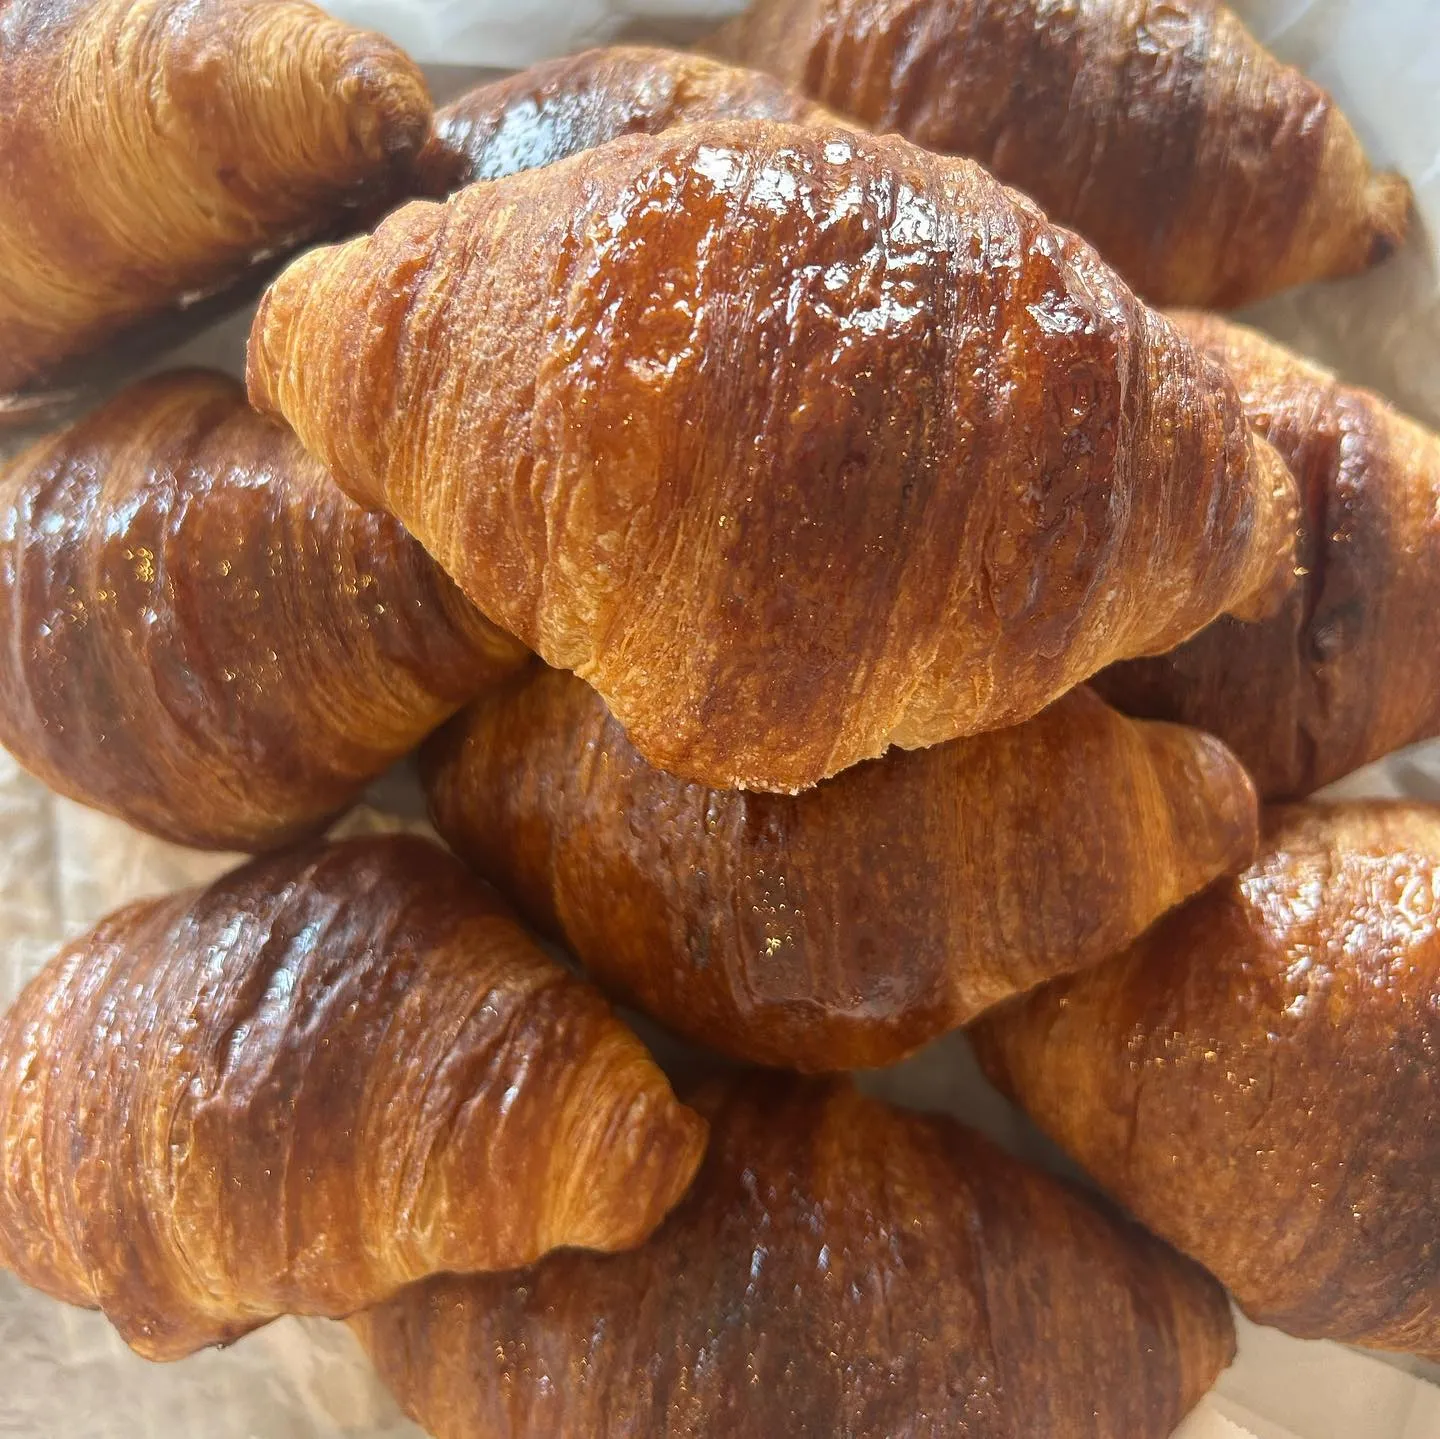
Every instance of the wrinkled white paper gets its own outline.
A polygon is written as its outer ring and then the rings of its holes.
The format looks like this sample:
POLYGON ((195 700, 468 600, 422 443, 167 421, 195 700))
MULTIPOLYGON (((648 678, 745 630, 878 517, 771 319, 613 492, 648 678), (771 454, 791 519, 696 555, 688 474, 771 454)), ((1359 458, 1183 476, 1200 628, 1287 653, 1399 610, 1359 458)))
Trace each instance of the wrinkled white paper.
MULTIPOLYGON (((101 1318, 48 1301, 0 1273, 0 1435, 56 1439, 391 1439, 419 1435, 384 1394, 343 1325, 283 1320, 232 1347, 167 1366, 150 1365, 128 1352, 101 1318)), ((1262 38, 1335 90, 1378 160, 1401 168, 1415 184, 1426 233, 1384 271, 1355 281, 1312 288, 1260 306, 1250 318, 1349 376, 1381 389, 1420 417, 1440 426, 1440 293, 1434 237, 1440 235, 1440 6, 1433 0, 1241 0, 1236 5, 1262 38)), ((0 753, 0 1003, 7 1003, 58 944, 126 900, 209 880, 235 859, 180 850, 52 795, 0 753)), ((1440 1439, 1440 1388, 1420 1377, 1426 1366, 1290 1338, 1240 1322, 1240 1356, 1177 1439, 1440 1439)), ((683 41, 739 6, 726 0, 333 0, 334 12, 386 31, 420 58, 447 66, 433 75, 437 96, 453 95, 469 77, 453 67, 510 67, 624 34, 683 41)), ((950 1110, 1041 1162, 1058 1163, 1052 1151, 978 1078, 963 1040, 954 1035, 898 1069, 867 1077, 867 1088, 921 1108, 950 1110)), ((1440 744, 1420 748, 1345 782, 1349 793, 1409 793, 1440 801, 1440 744)), ((415 827, 420 809, 414 783, 403 770, 385 781, 341 828, 415 827)), ((240 315, 171 357, 240 371, 248 319, 240 315)))

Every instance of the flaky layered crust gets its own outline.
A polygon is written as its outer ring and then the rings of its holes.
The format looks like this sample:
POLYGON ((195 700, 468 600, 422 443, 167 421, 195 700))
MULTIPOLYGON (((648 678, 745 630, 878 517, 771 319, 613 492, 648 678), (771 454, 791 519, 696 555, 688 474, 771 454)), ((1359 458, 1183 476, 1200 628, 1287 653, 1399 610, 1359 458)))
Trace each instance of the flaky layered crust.
POLYGON ((433 1272, 512 1268, 566 1244, 618 1250, 642 1241, 685 1189, 701 1157, 704 1123, 675 1101, 661 1073, 596 993, 543 956, 495 900, 431 843, 394 837, 307 848, 250 864, 208 888, 121 909, 53 959, 0 1024, 0 1262, 27 1283, 70 1302, 100 1308, 139 1353, 163 1360, 236 1337, 282 1313, 345 1315, 433 1272))
POLYGON ((1119 951, 1173 905, 1251 859, 1256 839, 1255 797, 1249 778, 1220 744, 1198 732, 1125 720, 1085 690, 1074 691, 1026 725, 858 766, 795 798, 710 790, 647 766, 590 688, 562 672, 539 668, 472 705, 430 742, 422 760, 433 820, 444 837, 538 924, 566 943, 600 981, 693 1041, 756 1062, 808 1071, 887 1065, 1006 997, 1119 951))
POLYGON ((437 112, 434 141, 427 149, 420 165, 425 192, 440 196, 477 180, 491 180, 553 163, 627 134, 657 134, 678 124, 746 117, 802 123, 834 120, 819 107, 761 71, 733 67, 699 55, 649 47, 615 45, 545 62, 473 90, 437 112))
POLYGON ((972 157, 1037 201, 1056 222, 1074 227, 1151 303, 1229 308, 1306 281, 1360 272, 1394 252, 1408 227, 1412 193, 1401 176, 1374 173, 1351 126, 1322 88, 1260 47, 1231 9, 1212 0, 1096 0, 1064 5, 1036 0, 759 0, 711 40, 710 48, 731 60, 765 69, 827 106, 882 131, 896 130, 929 149, 972 157))
POLYGON ((1301 797, 1373 760, 1440 730, 1440 437, 1406 418, 1378 395, 1347 384, 1252 330, 1206 315, 1180 312, 1172 318, 1197 346, 1227 367, 1238 387, 1251 425, 1275 445, 1299 481, 1303 497, 1296 553, 1303 577, 1281 609, 1261 624, 1220 620, 1170 655, 1123 664, 1097 678, 1101 691, 1127 711, 1199 725, 1221 737, 1242 757, 1266 798, 1301 797))
POLYGON ((949 1120, 904 1113, 862 1098, 848 1085, 759 1076, 710 1087, 694 1101, 712 1120, 712 1144, 696 1186, 648 1245, 606 1262, 560 1255, 521 1275, 479 1280, 436 1279, 351 1322, 405 1409, 438 1439, 615 1439, 621 1436, 798 1436, 934 1436, 1165 1439, 1230 1359, 1234 1341, 1226 1301, 1214 1281, 1139 1230, 1056 1179, 1017 1163, 949 1120))
POLYGON ((393 518, 365 512, 347 498, 285 428, 253 412, 235 381, 209 372, 177 372, 138 384, 66 431, 40 442, 0 470, 0 741, 51 787, 176 842, 217 848, 266 849, 317 829, 465 701, 525 662, 524 648, 486 622, 393 518))
POLYGON ((1440 1090, 1434 1059, 1440 1035, 1440 811, 1421 805, 1300 806, 1274 812, 1261 857, 1250 871, 1165 920, 1120 959, 1049 987, 981 1022, 976 1039, 984 1065, 1100 1182, 1146 1224, 1213 1271, 1253 1319, 1298 1335, 1440 1357, 1440 1291, 1435 1236, 1440 1207, 1440 1090))
POLYGON ((566 161, 403 209, 368 238, 304 256, 267 291, 251 336, 248 383, 255 403, 283 415, 358 500, 396 513, 487 615, 557 665, 590 680, 651 763, 717 786, 796 791, 896 743, 911 748, 1023 720, 1112 659, 1169 648, 1222 611, 1263 611, 1293 542, 1293 483, 1276 456, 1248 433, 1230 382, 1124 288, 1087 248, 969 163, 837 130, 737 120, 623 139, 566 161))
POLYGON ((135 318, 235 278, 258 256, 321 231, 347 207, 388 192, 426 142, 432 107, 420 72, 403 53, 377 35, 352 29, 299 0, 7 0, 0 8, 0 378, 0 393, 97 344, 135 318))

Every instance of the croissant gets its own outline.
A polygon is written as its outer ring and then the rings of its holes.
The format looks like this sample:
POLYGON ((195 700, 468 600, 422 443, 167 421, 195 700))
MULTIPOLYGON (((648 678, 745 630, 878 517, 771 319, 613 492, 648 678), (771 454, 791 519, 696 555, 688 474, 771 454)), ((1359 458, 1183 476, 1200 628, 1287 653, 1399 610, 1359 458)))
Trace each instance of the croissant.
POLYGON ((345 497, 287 430, 251 411, 237 382, 209 372, 177 372, 135 385, 68 431, 40 442, 0 471, 0 741, 51 787, 181 844, 259 850, 316 830, 467 699, 525 661, 524 648, 489 625, 390 516, 368 514, 345 497))
POLYGON ((764 1075, 711 1084, 693 1101, 711 1120, 712 1142, 695 1187, 644 1249, 600 1262, 582 1255, 557 1255, 522 1275, 434 1280, 350 1321, 404 1409, 438 1439, 615 1439, 621 1436, 899 1439, 954 1433, 974 1438, 1165 1439, 1233 1356, 1233 1334, 1226 1299, 1210 1278, 1075 1188, 1011 1159, 949 1119, 900 1112, 857 1094, 847 1081, 810 1082, 764 1075))
POLYGON ((1372 803, 1284 808, 1271 814, 1261 856, 1252 869, 1167 919, 1121 958, 1050 986, 981 1022, 976 1037, 983 1064, 1049 1132, 1144 1223, 1214 1271, 1253 1319, 1297 1335, 1440 1357, 1440 1285, 1435 1258, 1440 1206, 1440 1089, 1434 1058, 1440 1039, 1440 808, 1372 803))
POLYGON ((894 744, 912 748, 1024 720, 1111 659, 1170 648, 1220 612, 1264 613, 1289 571, 1294 485, 1275 453, 1249 436, 1230 381, 1119 285, 1087 248, 969 163, 930 156, 901 140, 750 120, 695 125, 632 138, 393 214, 371 237, 311 252, 282 273, 261 302, 248 349, 249 393, 261 409, 282 414, 357 500, 393 511, 495 623, 597 688, 648 762, 714 786, 796 791, 894 744))
POLYGON ((689 1185, 704 1145, 704 1122, 676 1102, 662 1074, 596 993, 545 957, 459 863, 425 840, 393 836, 309 847, 251 863, 208 888, 123 908, 52 960, 0 1025, 0 1261, 25 1282, 68 1302, 100 1308, 142 1356, 168 1360, 238 1336, 285 1312, 343 1316, 433 1272, 515 1268, 560 1245, 622 1250, 643 1240, 689 1185))
POLYGON ((1118 665, 1098 678, 1103 693, 1127 711, 1199 725, 1223 738, 1249 767, 1264 796, 1297 798, 1412 742, 1440 733, 1440 658, 1432 641, 1440 585, 1440 437, 1410 421, 1374 393, 1348 385, 1253 331, 1198 313, 1172 317, 1197 346, 1227 366, 1238 386, 1252 425, 1277 447, 1302 486, 1297 555, 1304 578, 1274 617, 1255 625, 1221 619, 1170 655, 1118 665))
POLYGON ((1151 303, 1231 308, 1299 283, 1364 271, 1393 253, 1405 236, 1412 203, 1410 187, 1399 175, 1373 172, 1354 131, 1326 91, 1261 48, 1232 10, 1214 0, 1096 0, 1062 5, 1036 0, 758 0, 710 41, 723 58, 764 68, 832 109, 880 130, 897 130, 928 149, 972 157, 1037 201, 1056 222, 1075 228, 1151 303))
POLYGON ((0 391, 19 385, 66 357, 86 351, 141 316, 234 279, 261 253, 285 248, 333 223, 346 208, 398 185, 431 132, 431 103, 420 72, 406 56, 379 36, 354 29, 297 0, 7 0, 0 34, 0 391))
POLYGON ((1250 780, 1221 744, 1193 730, 1127 721, 1081 688, 1022 726, 863 764, 797 797, 708 790, 645 765, 591 689, 562 672, 538 668, 478 701, 430 741, 422 760, 433 820, 449 844, 518 903, 524 916, 565 943, 601 982, 692 1041, 763 1064, 814 1071, 887 1065, 1016 992, 1118 952, 1167 909, 1252 858, 1256 841, 1256 803, 1250 780))
POLYGON ((422 190, 441 197, 476 180, 490 180, 549 164, 629 133, 657 134, 678 124, 718 119, 750 117, 806 124, 834 118, 763 72, 731 67, 702 56, 658 48, 616 45, 546 62, 473 90, 437 112, 434 138, 419 163, 422 190))

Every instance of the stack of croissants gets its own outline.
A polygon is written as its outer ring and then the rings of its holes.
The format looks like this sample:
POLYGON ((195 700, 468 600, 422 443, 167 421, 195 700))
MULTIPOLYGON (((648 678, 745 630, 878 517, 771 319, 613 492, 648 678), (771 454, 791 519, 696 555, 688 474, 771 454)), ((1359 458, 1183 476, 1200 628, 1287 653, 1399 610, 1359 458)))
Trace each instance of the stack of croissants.
POLYGON ((150 372, 0 468, 0 743, 54 790, 176 843, 255 856, 210 887, 130 905, 61 951, 0 1021, 0 1265, 50 1296, 100 1310, 140 1355, 173 1360, 289 1314, 347 1319, 404 1410, 439 1438, 1165 1439, 1234 1355, 1231 1307, 1290 1333, 1440 1359, 1440 806, 1306 799, 1369 761, 1440 731, 1440 436, 1216 311, 1376 265, 1401 245, 1413 202, 1402 178, 1375 172, 1328 94, 1271 55, 1215 0, 761 0, 694 50, 598 49, 489 84, 436 112, 418 68, 394 46, 297 0, 0 0, 0 410, 12 426, 96 356, 142 354, 148 329, 195 301, 258 302, 243 385, 218 372, 150 372), (870 1099, 844 1072, 889 1065, 965 1026, 985 1071, 1094 1182, 1032 1169, 959 1124, 870 1099), (374 779, 415 750, 438 843, 415 835, 323 839, 374 779), (679 1092, 609 1001, 638 1009, 704 1052, 679 1092))

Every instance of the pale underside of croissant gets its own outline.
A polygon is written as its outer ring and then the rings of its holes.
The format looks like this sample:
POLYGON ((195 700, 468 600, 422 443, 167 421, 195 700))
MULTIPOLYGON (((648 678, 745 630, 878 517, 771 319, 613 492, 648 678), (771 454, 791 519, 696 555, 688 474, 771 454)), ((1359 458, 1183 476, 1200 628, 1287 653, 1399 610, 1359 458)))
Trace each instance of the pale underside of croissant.
POLYGON ((443 836, 540 926, 564 941, 601 982, 688 1038, 740 1058, 807 1071, 887 1065, 996 1003, 1047 979, 1115 954, 1169 908, 1253 857, 1257 821, 1253 786, 1224 746, 1194 730, 1126 721, 1083 688, 1024 725, 860 765, 797 797, 708 790, 647 766, 590 688, 562 672, 538 668, 476 702, 431 741, 423 758, 432 816, 443 836))
POLYGON ((102 1309, 129 1343, 148 1358, 169 1359, 236 1337, 282 1313, 346 1315, 432 1273, 515 1268, 558 1246, 626 1248, 643 1240, 686 1188, 700 1160, 705 1124, 675 1100, 662 1074, 597 994, 547 958, 456 861, 425 840, 393 837, 308 848, 255 862, 201 891, 124 908, 51 961, 0 1025, 0 1263, 57 1298, 102 1309))
POLYGON ((548 61, 469 92, 436 113, 435 139, 420 161, 425 191, 441 196, 476 180, 491 180, 553 163, 626 134, 657 134, 678 124, 741 117, 808 123, 834 118, 764 72, 729 66, 699 55, 650 47, 614 46, 548 61))
POLYGON ((1403 416, 1375 393, 1348 385, 1253 331, 1207 315, 1184 313, 1171 317, 1197 346, 1225 365, 1239 388, 1251 425, 1274 444, 1300 483, 1302 498, 1296 558, 1303 578, 1274 616, 1256 625, 1221 619, 1170 655, 1120 665, 1097 678, 1102 692, 1127 711, 1198 725, 1218 735, 1237 752, 1268 799, 1302 796, 1398 748, 1440 732, 1440 460, 1440 437, 1403 416))
POLYGON ((1255 1320, 1299 1335, 1440 1357, 1440 1190, 1440 1090, 1435 1061, 1440 1032, 1440 810, 1418 806, 1365 804, 1278 809, 1255 867, 1160 924, 1122 958, 1053 985, 981 1022, 976 1035, 983 1063, 1044 1127, 1145 1224, 1211 1269, 1255 1320))
POLYGON ((178 372, 137 384, 66 432, 40 442, 0 471, 0 741, 51 787, 177 842, 216 848, 264 849, 317 829, 466 700, 525 662, 524 648, 488 624, 391 516, 368 513, 347 498, 286 428, 251 411, 237 382, 210 372, 178 372))
POLYGON ((1055 221, 1078 230, 1151 303, 1233 307, 1299 283, 1362 271, 1392 253, 1404 237, 1411 207, 1410 188, 1400 176, 1374 173, 1350 124, 1323 89, 1261 48, 1232 10, 1212 0, 1096 0, 1063 5, 1037 0, 759 0, 711 40, 710 48, 726 58, 765 69, 832 109, 880 130, 896 130, 931 150, 970 156, 1036 200, 1055 221))
POLYGON ((141 316, 232 280, 259 257, 328 227, 347 209, 397 185, 430 134, 431 102, 418 68, 383 38, 351 28, 296 0, 7 0, 0 28, 0 391, 17 386, 68 356, 84 352, 141 316))
POLYGON ((709 1085, 693 1101, 711 1120, 712 1143, 695 1187, 646 1247, 599 1263, 579 1255, 557 1256, 516 1277, 436 1279, 351 1322, 403 1407, 438 1439, 679 1439, 870 1436, 904 1439, 961 1433, 972 1439, 1166 1439, 1233 1354, 1233 1332, 1223 1293, 1206 1275, 1080 1191, 1011 1159, 950 1120, 903 1113, 859 1096, 849 1084, 763 1077, 709 1085))
POLYGON ((1168 649, 1221 612, 1265 612, 1290 565, 1295 487, 1277 456, 1248 433, 1231 382, 1123 287, 1087 247, 968 162, 932 156, 897 138, 741 120, 621 139, 563 162, 404 208, 370 237, 303 256, 266 292, 250 340, 251 399, 286 418, 357 500, 395 513, 490 618, 556 665, 591 681, 649 762, 717 786, 796 791, 894 744, 913 748, 1023 720, 1112 659, 1168 649))

